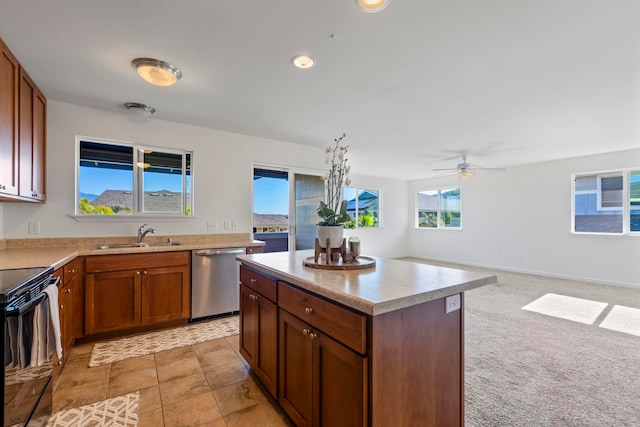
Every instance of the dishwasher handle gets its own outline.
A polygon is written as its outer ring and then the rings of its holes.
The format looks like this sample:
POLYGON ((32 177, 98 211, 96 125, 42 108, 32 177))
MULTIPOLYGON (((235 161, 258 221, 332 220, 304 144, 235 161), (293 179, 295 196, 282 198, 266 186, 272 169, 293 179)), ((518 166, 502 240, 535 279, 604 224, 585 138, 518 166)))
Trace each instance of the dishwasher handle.
POLYGON ((211 249, 199 250, 195 252, 195 255, 200 256, 214 256, 218 255, 239 254, 243 254, 246 252, 245 248, 231 248, 227 249, 211 249))

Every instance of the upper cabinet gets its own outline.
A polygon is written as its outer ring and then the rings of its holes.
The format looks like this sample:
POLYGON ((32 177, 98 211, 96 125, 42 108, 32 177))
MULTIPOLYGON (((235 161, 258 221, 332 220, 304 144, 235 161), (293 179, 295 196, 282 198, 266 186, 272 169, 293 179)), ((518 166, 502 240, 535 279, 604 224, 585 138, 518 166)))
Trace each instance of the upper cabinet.
POLYGON ((18 136, 18 121, 19 113, 18 109, 19 65, 16 59, 0 38, 0 155, 0 198, 8 196, 18 196, 18 167, 19 163, 18 136))
POLYGON ((46 98, 18 62, 4 42, 0 39, 0 121, 0 201, 21 201, 44 202, 46 198, 45 184, 46 122, 46 98))

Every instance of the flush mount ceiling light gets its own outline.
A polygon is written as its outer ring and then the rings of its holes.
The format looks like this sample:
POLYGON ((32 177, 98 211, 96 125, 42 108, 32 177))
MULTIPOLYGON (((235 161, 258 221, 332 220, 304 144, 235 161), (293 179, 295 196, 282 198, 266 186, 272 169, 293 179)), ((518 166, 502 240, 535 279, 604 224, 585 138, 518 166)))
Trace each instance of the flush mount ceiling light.
POLYGON ((149 106, 145 104, 128 102, 124 104, 127 109, 132 112, 138 114, 142 116, 149 116, 155 113, 156 109, 153 107, 149 106))
POLYGON ((388 4, 390 0, 355 0, 357 6, 363 11, 368 13, 372 13, 377 12, 385 8, 388 4))
POLYGON ((295 67, 302 69, 307 69, 311 68, 315 65, 315 61, 310 57, 306 55, 297 55, 292 58, 291 61, 295 67))
POLYGON ((166 62, 151 58, 137 58, 132 61, 132 66, 136 69, 139 76, 149 83, 157 86, 161 86, 165 87, 174 85, 182 76, 182 72, 176 67, 166 62))

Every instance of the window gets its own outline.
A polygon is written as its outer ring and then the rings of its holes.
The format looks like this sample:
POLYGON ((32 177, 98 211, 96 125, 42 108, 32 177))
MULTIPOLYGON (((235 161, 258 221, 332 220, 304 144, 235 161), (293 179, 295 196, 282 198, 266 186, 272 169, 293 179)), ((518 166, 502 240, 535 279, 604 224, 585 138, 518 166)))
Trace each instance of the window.
POLYGON ((595 173, 579 174, 573 175, 573 232, 580 233, 598 233, 621 234, 629 232, 640 232, 640 171, 635 170, 621 170, 595 173))
POLYGON ((77 138, 78 160, 78 170, 76 214, 81 215, 155 216, 192 216, 192 153, 187 151, 84 138, 77 138))
POLYGON ((345 223, 344 227, 349 229, 360 228, 378 228, 380 223, 379 212, 379 201, 380 197, 379 190, 371 190, 348 187, 344 187, 343 192, 343 199, 347 201, 347 212, 352 219, 350 222, 345 223))
POLYGON ((417 198, 417 228, 438 228, 461 229, 461 204, 460 187, 418 191, 417 198))

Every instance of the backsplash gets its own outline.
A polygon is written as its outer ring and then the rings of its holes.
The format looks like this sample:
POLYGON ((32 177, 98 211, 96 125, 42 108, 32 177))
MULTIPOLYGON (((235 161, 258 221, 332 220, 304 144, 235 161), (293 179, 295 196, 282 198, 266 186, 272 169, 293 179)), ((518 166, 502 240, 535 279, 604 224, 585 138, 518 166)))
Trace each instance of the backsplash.
MULTIPOLYGON (((5 249, 11 249, 53 247, 83 247, 114 244, 121 243, 132 243, 136 242, 136 236, 118 236, 114 237, 91 237, 69 238, 44 238, 22 239, 0 239, 0 250, 5 249)), ((235 244, 238 240, 250 240, 250 233, 225 233, 223 234, 176 235, 156 236, 147 236, 144 242, 157 243, 165 242, 170 238, 172 241, 184 244, 223 244, 227 242, 231 245, 235 244)))

